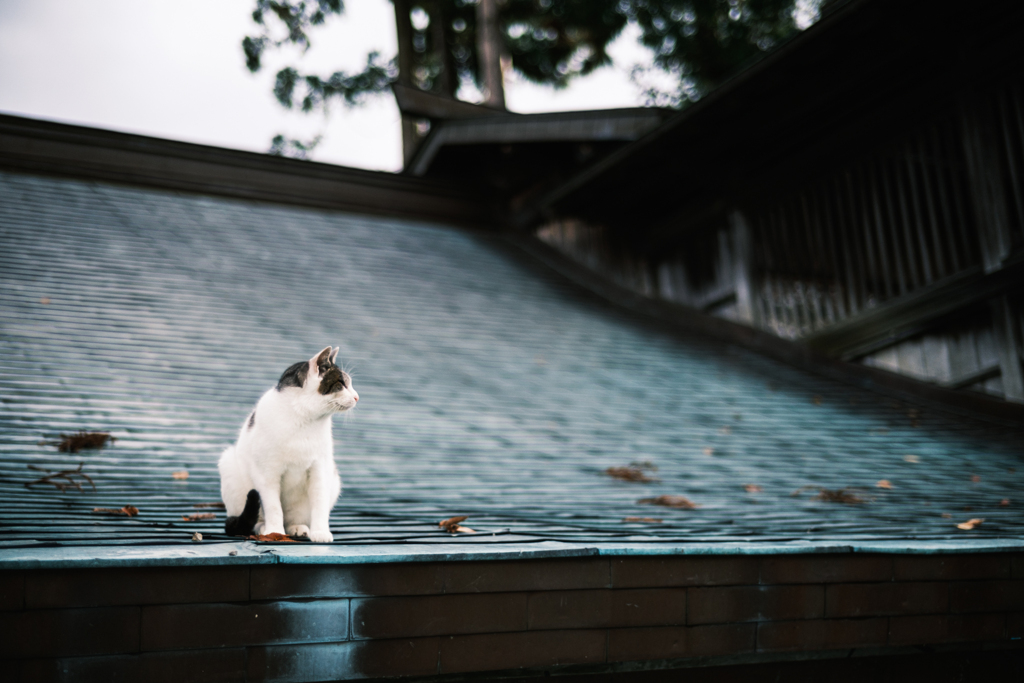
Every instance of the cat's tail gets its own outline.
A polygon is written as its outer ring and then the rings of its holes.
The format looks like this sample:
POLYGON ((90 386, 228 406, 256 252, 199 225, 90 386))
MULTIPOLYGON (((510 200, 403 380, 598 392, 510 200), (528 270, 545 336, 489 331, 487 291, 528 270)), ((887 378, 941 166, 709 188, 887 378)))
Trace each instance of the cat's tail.
POLYGON ((249 536, 257 522, 260 510, 261 502, 260 495, 256 489, 251 489, 247 495, 246 503, 242 513, 238 516, 228 517, 225 522, 225 531, 228 535, 235 536, 249 536))

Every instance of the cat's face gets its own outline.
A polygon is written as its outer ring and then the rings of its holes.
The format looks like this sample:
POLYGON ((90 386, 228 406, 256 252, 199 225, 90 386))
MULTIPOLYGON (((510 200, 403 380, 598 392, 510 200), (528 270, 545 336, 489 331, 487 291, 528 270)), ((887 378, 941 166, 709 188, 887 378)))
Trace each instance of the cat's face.
POLYGON ((277 386, 278 392, 287 392, 312 409, 327 413, 347 411, 355 406, 360 398, 352 385, 351 377, 334 363, 340 348, 333 349, 328 346, 308 361, 297 363, 289 367, 282 375, 277 386))

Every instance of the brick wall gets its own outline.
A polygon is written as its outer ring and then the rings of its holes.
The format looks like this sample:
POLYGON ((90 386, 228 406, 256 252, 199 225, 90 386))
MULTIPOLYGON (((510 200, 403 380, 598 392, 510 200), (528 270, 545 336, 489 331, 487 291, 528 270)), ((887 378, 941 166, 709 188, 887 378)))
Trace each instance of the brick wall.
POLYGON ((0 658, 25 681, 88 680, 187 680, 301 681, 445 674, 702 657, 796 653, 812 650, 878 649, 954 643, 1011 645, 1024 634, 1024 554, 941 555, 937 556, 872 555, 648 557, 373 565, 61 570, 0 573, 0 658))

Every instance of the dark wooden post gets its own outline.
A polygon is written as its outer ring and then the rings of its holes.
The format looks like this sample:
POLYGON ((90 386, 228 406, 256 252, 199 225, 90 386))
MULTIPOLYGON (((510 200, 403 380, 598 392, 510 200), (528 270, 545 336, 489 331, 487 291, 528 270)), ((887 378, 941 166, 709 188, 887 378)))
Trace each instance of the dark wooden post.
POLYGON ((753 238, 748 220, 740 210, 734 209, 727 215, 733 244, 734 274, 734 284, 738 319, 745 324, 755 327, 759 327, 756 285, 754 281, 753 264, 753 238))
MULTIPOLYGON (((396 33, 398 48, 398 64, 399 68, 398 83, 403 86, 414 87, 412 72, 413 68, 413 49, 412 45, 413 31, 410 15, 411 5, 410 0, 393 0, 395 10, 396 26, 396 33)), ((410 162, 419 146, 420 140, 417 130, 415 117, 401 113, 401 123, 403 146, 403 165, 407 166, 410 162)))
POLYGON ((485 92, 484 106, 505 110, 503 82, 500 59, 502 43, 498 21, 498 0, 478 0, 476 15, 477 56, 481 79, 485 92))
MULTIPOLYGON (((1001 169, 996 117, 991 98, 984 92, 969 91, 963 101, 960 114, 964 149, 969 185, 973 201, 983 266, 986 274, 1000 270, 1011 253, 1012 243, 1008 205, 1001 169)), ((998 352, 1004 397, 1008 401, 1024 403, 1024 372, 1022 368, 1016 319, 1007 297, 1003 295, 990 300, 993 333, 998 352)))
POLYGON ((436 0, 429 6, 431 37, 435 54, 440 64, 441 68, 435 88, 442 94, 449 97, 454 97, 458 86, 458 80, 455 72, 454 61, 446 40, 446 18, 441 0, 436 0))

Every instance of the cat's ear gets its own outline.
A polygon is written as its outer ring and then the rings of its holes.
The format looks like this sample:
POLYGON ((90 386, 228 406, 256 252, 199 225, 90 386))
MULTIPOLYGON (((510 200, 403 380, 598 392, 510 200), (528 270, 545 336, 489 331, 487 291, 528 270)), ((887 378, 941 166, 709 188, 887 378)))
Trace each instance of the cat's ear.
POLYGON ((319 365, 326 363, 333 348, 329 346, 322 350, 312 358, 309 361, 309 373, 317 377, 319 374, 319 365))
POLYGON ((340 351, 340 346, 335 348, 334 348, 333 352, 330 357, 330 362, 335 363, 338 355, 340 351))

